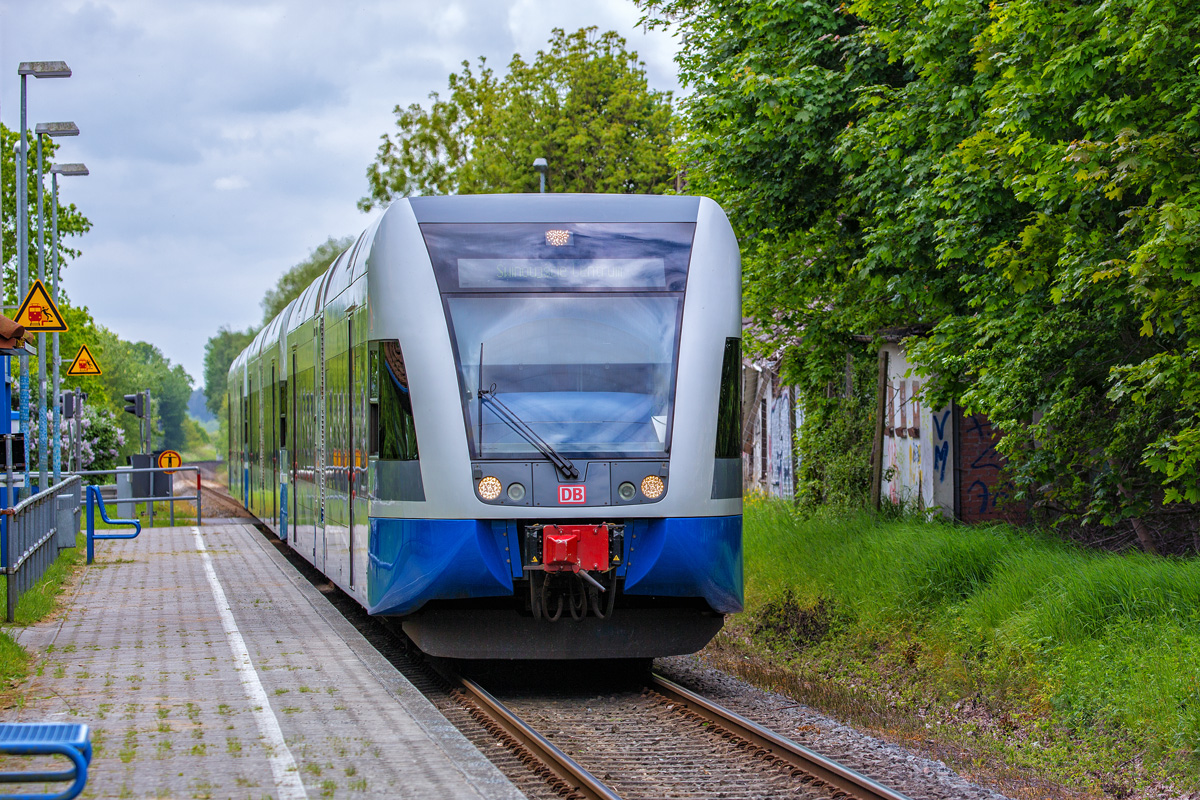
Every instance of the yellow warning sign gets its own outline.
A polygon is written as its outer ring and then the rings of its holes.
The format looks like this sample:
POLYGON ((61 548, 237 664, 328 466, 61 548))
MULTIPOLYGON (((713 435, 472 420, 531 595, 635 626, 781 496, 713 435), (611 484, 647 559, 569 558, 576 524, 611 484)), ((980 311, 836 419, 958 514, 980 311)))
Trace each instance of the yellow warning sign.
POLYGON ((174 468, 181 466, 183 462, 181 455, 176 450, 163 450, 157 457, 157 461, 156 466, 163 469, 164 473, 169 475, 174 473, 174 468))
POLYGON ((40 280, 35 280, 29 292, 20 306, 14 321, 29 331, 40 332, 64 332, 68 330, 68 326, 40 280))
POLYGON ((66 374, 69 376, 98 376, 103 374, 89 350, 86 344, 81 346, 80 350, 68 369, 66 374))

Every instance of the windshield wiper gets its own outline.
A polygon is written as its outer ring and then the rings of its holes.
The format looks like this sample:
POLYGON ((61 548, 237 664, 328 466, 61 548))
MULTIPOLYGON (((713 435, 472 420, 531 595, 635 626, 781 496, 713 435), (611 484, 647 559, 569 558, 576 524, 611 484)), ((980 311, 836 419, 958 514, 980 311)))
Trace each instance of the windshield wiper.
MULTIPOLYGON (((551 445, 544 440, 526 423, 502 402, 498 398, 495 383, 487 390, 478 390, 478 396, 481 402, 485 402, 492 406, 493 414, 535 448, 569 479, 574 480, 579 478, 579 471, 570 460, 563 456, 551 445)), ((480 424, 482 429, 482 408, 480 408, 480 424)))

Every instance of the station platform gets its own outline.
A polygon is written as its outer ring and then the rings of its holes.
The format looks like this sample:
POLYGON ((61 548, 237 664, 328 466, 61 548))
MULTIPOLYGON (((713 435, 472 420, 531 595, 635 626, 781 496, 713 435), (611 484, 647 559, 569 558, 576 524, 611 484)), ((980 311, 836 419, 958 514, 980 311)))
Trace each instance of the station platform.
POLYGON ((36 653, 36 674, 24 689, 23 703, 0 712, 0 721, 81 722, 92 726, 94 753, 85 797, 112 798, 400 798, 519 798, 523 795, 336 611, 323 595, 298 573, 255 528, 231 521, 206 526, 145 529, 137 539, 96 542, 96 561, 64 599, 66 608, 56 619, 36 626, 10 629, 22 645, 36 653))

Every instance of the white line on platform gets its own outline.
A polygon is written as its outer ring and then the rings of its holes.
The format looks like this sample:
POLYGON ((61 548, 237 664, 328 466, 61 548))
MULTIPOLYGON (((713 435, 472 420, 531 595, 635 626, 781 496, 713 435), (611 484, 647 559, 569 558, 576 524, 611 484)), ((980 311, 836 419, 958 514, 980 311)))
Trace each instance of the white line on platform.
POLYGON ((206 574, 234 657, 234 665, 250 702, 256 723, 268 746, 268 759, 281 800, 307 800, 307 795, 294 760, 258 675, 231 611, 223 589, 216 574, 199 528, 193 527, 197 549, 202 555, 206 574))

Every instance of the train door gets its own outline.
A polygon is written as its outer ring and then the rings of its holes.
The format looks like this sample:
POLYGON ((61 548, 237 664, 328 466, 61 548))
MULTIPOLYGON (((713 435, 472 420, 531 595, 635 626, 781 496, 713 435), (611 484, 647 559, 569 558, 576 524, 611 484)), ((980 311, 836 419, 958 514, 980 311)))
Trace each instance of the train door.
POLYGON ((277 381, 277 370, 275 361, 272 359, 270 371, 270 405, 268 417, 270 424, 270 450, 264 452, 264 457, 269 458, 270 468, 270 494, 271 502, 270 507, 272 523, 272 527, 277 527, 278 503, 278 449, 277 428, 278 424, 277 381))
POLYGON ((325 534, 327 466, 328 462, 326 408, 326 379, 324 314, 318 313, 317 323, 314 329, 315 393, 316 418, 315 441, 315 459, 316 519, 314 523, 314 563, 322 572, 326 572, 326 538, 325 534))
POLYGON ((302 423, 303 416, 300 408, 297 403, 299 376, 297 372, 297 364, 296 351, 293 346, 291 357, 290 383, 291 387, 291 406, 293 417, 293 423, 291 427, 290 466, 290 505, 289 516, 291 527, 291 536, 290 540, 295 547, 298 530, 299 502, 299 488, 297 480, 297 463, 298 459, 297 442, 297 430, 302 423))
POLYGON ((346 355, 347 365, 345 415, 346 445, 346 463, 347 485, 346 489, 348 538, 347 562, 348 566, 347 582, 349 587, 354 588, 355 584, 354 557, 355 547, 354 524, 354 504, 356 493, 355 489, 358 472, 358 462, 354 434, 354 400, 355 395, 353 318, 347 317, 347 344, 346 355))

